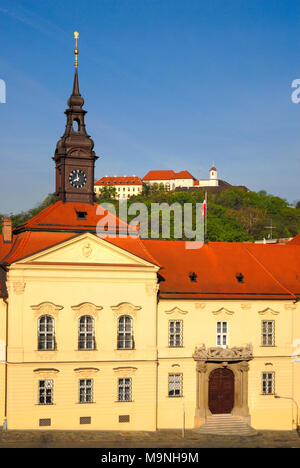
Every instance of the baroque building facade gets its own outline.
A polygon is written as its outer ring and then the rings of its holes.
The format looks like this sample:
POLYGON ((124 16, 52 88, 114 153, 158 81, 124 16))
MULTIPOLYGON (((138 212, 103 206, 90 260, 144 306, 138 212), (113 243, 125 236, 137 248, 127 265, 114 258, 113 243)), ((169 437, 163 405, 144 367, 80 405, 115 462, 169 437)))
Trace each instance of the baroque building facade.
POLYGON ((76 68, 72 95, 68 102, 66 130, 55 151, 56 177, 56 202, 21 226, 12 229, 10 219, 5 218, 0 243, 0 424, 8 429, 125 430, 153 430, 181 427, 184 419, 186 428, 204 427, 213 415, 227 415, 257 429, 294 430, 299 423, 297 408, 300 401, 300 321, 299 316, 300 236, 285 245, 264 245, 245 243, 206 243, 199 249, 186 249, 183 241, 144 240, 137 236, 128 235, 128 226, 116 217, 117 235, 112 238, 107 231, 107 218, 113 214, 102 212, 94 201, 94 167, 96 159, 93 142, 86 133, 82 98, 80 94, 76 68))

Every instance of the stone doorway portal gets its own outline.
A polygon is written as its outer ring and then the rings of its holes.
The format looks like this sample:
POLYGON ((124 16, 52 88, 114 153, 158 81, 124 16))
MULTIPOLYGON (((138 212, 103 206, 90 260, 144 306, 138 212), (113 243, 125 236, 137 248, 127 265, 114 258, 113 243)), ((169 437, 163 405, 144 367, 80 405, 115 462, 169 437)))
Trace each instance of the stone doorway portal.
POLYGON ((252 345, 249 344, 244 347, 223 348, 219 347, 206 348, 205 345, 196 348, 193 357, 196 362, 197 383, 196 390, 195 428, 206 423, 207 419, 214 414, 225 414, 231 413, 232 416, 242 419, 248 424, 250 424, 250 417, 248 405, 248 374, 249 366, 248 362, 253 359, 252 345))

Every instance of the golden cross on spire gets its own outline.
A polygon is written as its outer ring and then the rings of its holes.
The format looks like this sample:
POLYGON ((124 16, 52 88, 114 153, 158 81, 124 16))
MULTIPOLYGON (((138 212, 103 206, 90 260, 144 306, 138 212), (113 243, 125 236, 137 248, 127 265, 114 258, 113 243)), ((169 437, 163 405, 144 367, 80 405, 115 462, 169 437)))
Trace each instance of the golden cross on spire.
POLYGON ((78 54, 79 52, 77 46, 77 41, 79 37, 79 32, 75 31, 74 33, 75 43, 75 48, 74 52, 75 56, 75 68, 79 67, 78 66, 78 54))

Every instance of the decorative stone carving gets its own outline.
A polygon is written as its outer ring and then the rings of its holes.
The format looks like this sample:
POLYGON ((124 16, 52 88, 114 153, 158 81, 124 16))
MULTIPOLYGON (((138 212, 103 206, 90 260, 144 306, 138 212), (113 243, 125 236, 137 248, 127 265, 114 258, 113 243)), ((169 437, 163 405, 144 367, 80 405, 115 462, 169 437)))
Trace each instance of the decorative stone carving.
POLYGON ((290 304, 285 304, 285 309, 288 310, 295 310, 297 308, 297 304, 295 303, 288 303, 290 304))
POLYGON ((232 311, 228 310, 224 308, 222 308, 220 309, 212 312, 214 316, 215 315, 218 315, 222 313, 226 314, 227 315, 232 315, 235 313, 232 311))
POLYGON ((136 312, 141 309, 141 306, 135 306, 132 304, 127 302, 123 302, 115 306, 111 306, 111 308, 114 312, 116 316, 117 317, 121 315, 129 315, 134 317, 135 319, 136 315, 136 312))
POLYGON ((184 311, 177 307, 172 308, 171 310, 167 311, 164 312, 167 314, 174 314, 176 313, 184 315, 188 313, 188 311, 184 311))
POLYGON ((55 378, 58 373, 61 372, 57 369, 53 368, 38 368, 33 371, 35 376, 35 378, 39 379, 43 378, 42 379, 48 380, 55 378))
POLYGON ((78 316, 83 315, 97 315, 98 311, 102 310, 104 308, 101 306, 96 306, 95 304, 88 302, 84 302, 70 308, 76 312, 78 316))
POLYGON ((15 294, 19 295, 23 294, 25 289, 26 284, 27 283, 19 281, 21 282, 13 282, 13 290, 15 294))
POLYGON ((74 371, 76 374, 80 375, 81 378, 90 378, 98 372, 99 372, 99 368, 89 367, 83 367, 81 368, 75 368, 74 371))
POLYGON ((253 304, 246 303, 242 303, 241 306, 242 309, 247 310, 251 309, 252 305, 253 304))
POLYGON ((82 254, 85 258, 89 258, 91 255, 93 250, 90 244, 91 243, 86 243, 82 248, 82 254))
POLYGON ((39 315, 51 315, 56 316, 59 311, 63 309, 63 306, 57 305, 51 302, 43 302, 37 305, 33 305, 31 306, 32 310, 37 311, 35 312, 39 315))
POLYGON ((264 315, 268 313, 272 314, 273 315, 277 315, 280 313, 277 311, 275 311, 269 308, 267 308, 261 311, 258 311, 258 312, 260 315, 264 315))
POLYGON ((51 368, 37 368, 36 370, 35 368, 33 372, 36 373, 40 374, 44 373, 51 374, 49 373, 53 374, 56 374, 61 371, 57 370, 59 369, 51 368))
POLYGON ((131 377, 137 370, 137 368, 135 367, 131 367, 127 366, 129 367, 118 367, 113 369, 113 371, 119 376, 117 377, 124 378, 131 377))
POLYGON ((228 348, 216 347, 206 348, 204 344, 201 346, 196 348, 193 357, 195 360, 214 361, 228 361, 245 360, 249 360, 253 358, 253 349, 251 344, 248 344, 244 347, 236 347, 228 348))
POLYGON ((204 309, 206 306, 206 304, 204 303, 195 303, 195 308, 198 309, 204 309))

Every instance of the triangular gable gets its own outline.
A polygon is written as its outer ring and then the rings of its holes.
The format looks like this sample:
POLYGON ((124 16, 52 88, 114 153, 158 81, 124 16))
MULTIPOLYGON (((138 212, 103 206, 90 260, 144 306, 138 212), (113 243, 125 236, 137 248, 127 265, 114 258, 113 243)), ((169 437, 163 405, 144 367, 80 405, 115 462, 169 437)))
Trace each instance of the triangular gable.
POLYGON ((153 266, 158 270, 157 266, 117 246, 90 233, 86 233, 61 243, 24 259, 20 263, 56 263, 91 264, 134 265, 153 266))

